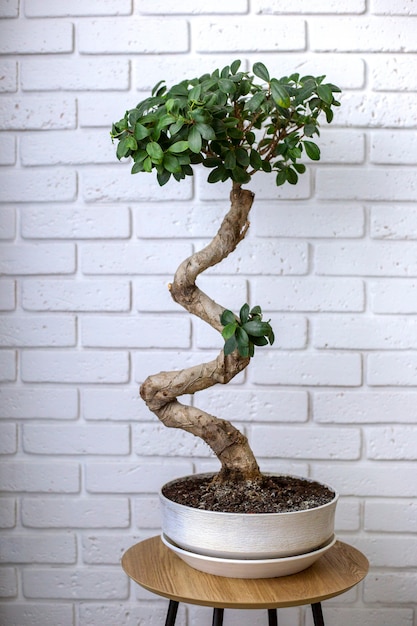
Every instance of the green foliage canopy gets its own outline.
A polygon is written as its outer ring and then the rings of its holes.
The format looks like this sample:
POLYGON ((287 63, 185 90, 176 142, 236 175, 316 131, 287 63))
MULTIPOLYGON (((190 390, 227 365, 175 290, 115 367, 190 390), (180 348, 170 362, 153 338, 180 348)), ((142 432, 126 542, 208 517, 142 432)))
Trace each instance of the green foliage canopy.
POLYGON ((333 118, 333 108, 340 105, 333 95, 341 90, 337 86, 324 82, 325 76, 302 76, 297 73, 278 79, 271 77, 264 63, 254 63, 251 73, 240 70, 241 62, 237 59, 231 65, 194 79, 183 81, 168 89, 162 81, 155 86, 150 97, 138 103, 136 107, 126 112, 123 118, 112 125, 111 138, 118 140, 117 158, 131 157, 133 161, 132 173, 156 171, 158 183, 163 186, 173 177, 177 182, 193 174, 193 165, 200 164, 210 169, 207 182, 214 183, 229 179, 240 184, 248 184, 256 171, 273 172, 277 186, 285 183, 296 184, 299 175, 305 172, 305 165, 301 161, 304 152, 310 160, 320 160, 320 150, 312 138, 319 135, 319 116, 323 113, 329 124, 333 118))

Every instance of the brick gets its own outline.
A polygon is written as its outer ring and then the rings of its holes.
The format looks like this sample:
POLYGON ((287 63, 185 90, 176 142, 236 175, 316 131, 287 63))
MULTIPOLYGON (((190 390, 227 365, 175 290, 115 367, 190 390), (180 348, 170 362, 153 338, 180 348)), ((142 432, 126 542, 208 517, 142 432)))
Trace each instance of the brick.
POLYGON ((134 216, 135 232, 139 238, 189 238, 213 236, 215 235, 229 207, 229 202, 201 203, 193 200, 181 202, 158 203, 156 212, 154 204, 145 202, 134 208, 134 216), (161 231, 161 223, 165 225, 161 231))
POLYGON ((4 386, 0 388, 0 417, 8 419, 35 419, 39 418, 46 419, 76 419, 78 415, 78 394, 76 389, 72 388, 56 388, 18 387, 4 386))
POLYGON ((18 587, 17 572, 16 568, 10 567, 4 567, 1 571, 2 574, 0 584, 0 598, 12 598, 17 597, 18 591, 18 587))
POLYGON ((26 382, 81 383, 124 383, 129 379, 129 361, 127 352, 105 351, 90 351, 86 352, 51 350, 40 350, 36 351, 26 351, 21 354, 21 378, 26 382))
POLYGON ((53 131, 39 135, 38 133, 26 134, 22 137, 20 144, 20 150, 21 160, 24 166, 42 165, 88 164, 91 163, 91 146, 94 145, 97 152, 95 159, 95 163, 113 163, 115 160, 114 147, 111 142, 109 136, 102 132, 94 131, 84 133, 82 143, 73 136, 73 141, 68 140, 68 135, 66 131, 53 131), (57 145, 62 146, 57 152, 57 145))
POLYGON ((78 24, 77 30, 78 38, 78 49, 83 54, 102 54, 139 53, 152 54, 165 52, 174 53, 187 52, 189 47, 188 38, 188 26, 186 20, 180 19, 165 20, 160 18, 139 19, 134 17, 125 18, 120 16, 117 20, 106 18, 98 20, 84 20, 78 24))
POLYGON ((3 464, 0 479, 1 489, 6 492, 11 492, 68 493, 78 493, 80 485, 79 466, 77 463, 60 463, 59 465, 45 461, 31 462, 15 461, 3 464))
POLYGON ((16 140, 14 136, 6 133, 0 133, 0 139, 2 147, 0 154, 0 165, 14 165, 16 161, 16 140))
POLYGON ((302 279, 287 278, 283 277, 269 278, 257 277, 253 287, 253 293, 252 297, 254 302, 261 302, 264 309, 279 311, 303 311, 307 312, 322 311, 339 311, 343 312, 354 311, 362 311, 364 307, 364 291, 362 282, 355 279, 345 279, 342 284, 340 279, 322 279, 310 276, 302 279))
POLYGON ((84 316, 80 323, 80 329, 81 345, 88 347, 134 348, 158 348, 162 347, 179 348, 190 348, 190 321, 184 317, 160 315, 141 315, 139 319, 135 317, 116 317, 106 318, 99 316, 84 316))
POLYGON ((255 52, 304 50, 306 46, 305 24, 303 20, 298 18, 290 19, 272 20, 268 17, 252 17, 238 20, 226 17, 219 19, 200 18, 191 23, 191 40, 194 48, 199 52, 230 52, 240 51, 255 52))
POLYGON ((342 6, 337 0, 318 0, 313 4, 307 0, 295 0, 290 6, 283 0, 255 0, 254 5, 256 13, 267 14, 277 14, 294 13, 309 14, 322 13, 335 14, 364 13, 366 8, 365 0, 355 0, 351 2, 346 6, 342 6))
POLYGON ((159 496, 145 495, 134 498, 132 503, 133 507, 133 526, 140 528, 159 529, 161 521, 160 516, 159 496))
POLYGON ((389 91, 402 92, 415 91, 417 88, 417 78, 413 69, 417 61, 416 55, 410 54, 404 55, 400 54, 396 55, 374 54, 369 59, 369 69, 370 81, 373 91, 389 91))
POLYGON ((16 212, 13 208, 5 207, 0 208, 0 240, 13 240, 16 235, 16 212))
POLYGON ((405 167, 398 169, 384 167, 386 168, 353 170, 346 168, 342 170, 331 168, 317 171, 317 197, 326 200, 339 200, 343 199, 350 200, 366 200, 385 201, 389 200, 398 201, 417 200, 417 192, 414 184, 415 180, 415 170, 411 167, 405 167))
POLYGON ((250 377, 254 384, 271 385, 340 386, 359 386, 362 382, 361 359, 359 354, 350 353, 334 353, 282 352, 279 359, 271 352, 264 353, 261 360, 256 361, 252 364, 250 377))
POLYGON ((404 392, 398 391, 368 391, 353 391, 330 392, 324 391, 314 392, 312 399, 312 405, 314 420, 321 423, 345 423, 349 424, 384 423, 391 423, 394 415, 398 423, 415 423, 417 393, 409 391, 404 392))
POLYGON ((342 349, 384 350, 397 349, 412 349, 417 347, 417 320, 407 317, 396 317, 395 319, 357 316, 353 317, 338 317, 322 316, 312 322, 312 345, 317 348, 342 349))
POLYGON ((413 93, 402 93, 400 98, 397 93, 383 92, 385 93, 370 93, 346 92, 340 96, 341 106, 337 111, 335 119, 339 125, 349 128, 410 128, 414 129, 414 121, 417 110, 417 104, 413 93))
POLYGON ((50 497, 42 498, 38 496, 34 498, 24 498, 22 504, 22 523, 25 527, 34 528, 92 528, 128 528, 130 523, 129 498, 114 496, 110 498, 94 497, 82 497, 70 498, 50 497))
POLYGON ((337 533, 352 531, 359 531, 361 524, 362 512, 360 502, 356 501, 351 498, 339 498, 337 505, 335 520, 335 529, 337 533))
POLYGON ((104 2, 101 0, 89 0, 88 4, 80 0, 62 0, 58 3, 53 0, 26 0, 25 5, 25 15, 29 17, 49 17, 53 16, 60 17, 75 16, 116 15, 130 15, 132 10, 132 0, 107 0, 104 2))
MULTIPOLYGON (((27 59, 21 61, 21 86, 24 91, 54 91, 65 90, 69 91, 88 90, 100 91, 109 90, 128 90, 130 86, 130 64, 128 60, 109 59, 104 64, 101 59, 89 58, 77 58, 75 59, 27 59)), ((96 147, 96 155, 100 155, 100 150, 96 147)), ((64 149, 66 144, 61 144, 64 149)))
POLYGON ((139 0, 136 9, 139 13, 144 14, 157 15, 184 14, 189 15, 212 14, 232 14, 247 13, 248 5, 247 0, 229 0, 227 4, 219 0, 212 0, 209 5, 203 0, 183 0, 180 5, 174 5, 168 0, 154 0, 151 4, 145 0, 139 0))
MULTIPOLYGON (((243 274, 289 275, 302 275, 308 273, 309 262, 308 245, 304 242, 281 242, 278 249, 274 240, 265 240, 254 242, 249 239, 241 242, 236 253, 226 258, 220 265, 208 270, 206 275, 227 274, 236 275, 243 274)), ((201 249, 203 244, 198 244, 201 249)))
POLYGON ((417 163, 417 133, 402 131, 380 131, 371 133, 370 156, 371 163, 382 164, 402 164, 411 165, 417 163))
POLYGON ((49 19, 47 20, 38 20, 29 22, 21 21, 5 21, 0 26, 0 52, 3 54, 39 54, 64 53, 73 51, 73 25, 69 22, 49 19))
MULTIPOLYGON (((151 351, 136 351, 132 355, 132 362, 135 374, 135 381, 143 381, 149 374, 157 372, 163 369, 166 371, 175 371, 213 360, 218 357, 218 352, 212 351, 206 351, 203 353, 196 351, 160 351, 155 350, 151 351)), ((234 381, 240 380, 238 375, 234 381)))
POLYGON ((353 606, 343 607, 339 605, 335 607, 327 606, 328 602, 324 608, 324 613, 329 623, 342 626, 352 620, 354 624, 365 624, 368 626, 390 626, 394 623, 398 626, 412 626, 413 615, 411 610, 407 608, 388 608, 385 606, 379 606, 376 608, 361 608, 353 606))
POLYGON ((108 569, 102 568, 98 571, 76 567, 69 569, 26 569, 22 574, 24 597, 31 599, 61 599, 82 600, 97 599, 108 600, 117 599, 121 600, 128 598, 129 588, 129 580, 120 568, 108 569))
POLYGON ((17 92, 17 65, 16 61, 3 58, 0 62, 0 92, 6 93, 7 92, 17 92))
POLYGON ((77 177, 75 171, 58 169, 54 169, 54 171, 37 169, 36 171, 20 170, 0 172, 0 185, 3 191, 3 201, 8 202, 31 202, 35 196, 38 202, 58 201, 67 201, 74 200, 77 192, 77 177))
MULTIPOLYGON (((74 98, 55 96, 44 97, 34 95, 29 97, 14 98, 8 97, 3 97, 0 119, 0 129, 5 130, 43 130, 66 129, 74 129, 76 125, 76 104, 74 98)), ((38 202, 42 198, 37 198, 38 202)))
POLYGON ((370 281, 368 286, 370 297, 371 310, 376 313, 387 313, 408 314, 417 313, 417 299, 416 295, 417 281, 410 279, 397 280, 393 281, 389 279, 383 279, 376 281, 370 281))
POLYGON ((378 463, 367 463, 355 464, 349 463, 317 464, 312 467, 311 478, 324 482, 328 481, 343 496, 368 497, 392 497, 397 498, 417 496, 417 485, 415 479, 415 465, 411 463, 391 463, 382 461, 378 463))
POLYGON ((415 600, 415 591, 417 583, 417 573, 402 571, 397 573, 380 572, 376 573, 371 573, 366 579, 364 585, 364 598, 365 602, 400 603, 413 603, 415 600))
POLYGON ((127 498, 118 497, 104 498, 97 497, 93 498, 62 498, 58 497, 50 498, 42 498, 38 496, 34 498, 24 498, 22 504, 22 524, 29 528, 128 528, 130 523, 129 502, 127 498))
POLYGON ((86 488, 89 493, 153 493, 158 492, 162 485, 178 476, 193 474, 191 461, 181 460, 170 461, 169 466, 153 460, 139 460, 134 463, 97 463, 88 463, 86 470, 86 488))
POLYGON ((0 381, 5 382, 13 382, 16 378, 17 361, 16 360, 16 352, 11 350, 2 350, 0 353, 0 381))
POLYGON ((383 386, 387 385, 400 386, 415 386, 417 378, 417 356, 412 352, 405 351, 398 353, 393 352, 369 354, 367 368, 368 372, 368 384, 372 386, 383 386))
POLYGON ((27 207, 21 216, 21 233, 23 238, 32 239, 126 239, 131 235, 130 212, 128 207, 119 206, 119 207, 100 205, 100 207, 88 206, 79 206, 63 207, 59 205, 49 204, 45 206, 27 207))
POLYGON ((2 4, 0 8, 0 18, 13 18, 18 17, 19 13, 19 0, 5 0, 2 4))
POLYGON ((415 244, 402 242, 368 242, 354 243, 350 242, 341 244, 335 243, 320 243, 315 246, 315 269, 317 274, 324 275, 355 276, 369 276, 382 277, 386 276, 399 277, 408 277, 417 275, 417 266, 415 258, 415 244))
POLYGON ((64 533, 48 533, 48 535, 33 534, 27 535, 21 533, 15 534, 4 534, 4 537, 0 562, 7 563, 19 563, 26 564, 40 563, 71 564, 75 563, 77 558, 76 549, 76 538, 74 534, 64 533))
MULTIPOLYGON (((417 209, 409 205, 394 205, 390 204, 390 206, 380 205, 375 205, 371 207, 370 222, 370 227, 371 237, 376 239, 393 240, 413 240, 417 239, 416 229, 417 225, 417 209)), ((398 303, 399 308, 402 303, 398 303)))
MULTIPOLYGON (((78 122, 81 127, 98 127, 105 128, 107 133, 109 133, 113 122, 118 121, 124 114, 120 93, 112 93, 102 92, 98 100, 96 94, 81 93, 77 94, 78 116, 78 122)), ((131 107, 135 106, 137 98, 132 99, 131 107)), ((150 94, 144 94, 145 97, 150 94)))
POLYGON ((85 244, 80 246, 81 266, 83 273, 88 275, 109 274, 120 274, 124 275, 135 274, 164 274, 169 273, 173 274, 177 266, 186 258, 192 254, 191 244, 173 241, 169 246, 162 242, 147 242, 124 244, 117 243, 85 244))
POLYGON ((88 280, 80 282, 58 280, 25 280, 22 285, 22 307, 27 310, 38 311, 94 311, 121 312, 130 310, 130 286, 128 281, 118 280, 88 280))
POLYGON ((309 30, 310 46, 312 51, 373 52, 406 52, 415 51, 417 47, 414 35, 414 25, 411 19, 403 17, 398 17, 394 20, 383 17, 343 17, 343 24, 338 17, 328 17, 321 20, 309 22, 309 30))
POLYGON ((105 166, 89 171, 87 176, 85 172, 80 174, 82 197, 86 202, 125 202, 136 201, 186 200, 192 197, 192 184, 189 179, 178 182, 172 179, 163 189, 158 185, 155 174, 140 173, 132 179, 129 169, 119 164, 119 166, 109 168, 105 166))
POLYGON ((328 459, 332 458, 343 459, 358 459, 360 455, 361 437, 359 429, 347 428, 339 428, 331 429, 308 427, 304 425, 287 427, 282 425, 253 425, 251 429, 251 443, 255 456, 303 459, 328 459))
POLYGON ((380 532, 417 533, 417 501, 396 498, 395 500, 379 500, 374 498, 365 502, 364 521, 364 526, 365 530, 373 532, 380 532))
POLYGON ((146 536, 133 536, 128 535, 122 538, 120 534, 99 534, 95 533, 93 536, 84 534, 81 538, 82 562, 87 564, 106 565, 119 565, 124 552, 132 545, 147 538, 146 536))
POLYGON ((262 389, 240 389, 215 386, 197 397, 196 403, 201 409, 225 419, 233 421, 238 417, 239 421, 250 422, 260 421, 269 423, 278 422, 306 422, 308 418, 308 394, 302 390, 293 391, 262 389))
POLYGON ((15 309, 16 305, 16 293, 15 295, 16 288, 15 281, 6 279, 0 281, 0 311, 11 311, 15 309))
POLYGON ((150 413, 143 402, 140 398, 138 388, 129 386, 125 388, 110 389, 108 388, 98 389, 82 389, 82 412, 84 419, 88 420, 133 421, 133 420, 149 418, 150 413))
MULTIPOLYGON (((259 200, 301 200, 310 198, 312 194, 312 186, 310 172, 309 170, 304 175, 300 176, 297 185, 285 185, 277 187, 275 183, 275 176, 264 172, 257 172, 248 185, 248 187, 255 195, 255 203, 259 200)), ((228 204, 231 188, 230 181, 216 184, 215 185, 207 183, 208 169, 203 167, 199 168, 195 168, 196 190, 197 198, 202 201, 221 201, 228 204)))
POLYGON ((103 426, 97 425, 47 425, 24 424, 22 436, 23 451, 29 454, 61 455, 65 454, 78 455, 127 455, 130 451, 130 427, 126 425, 107 425, 103 426))
POLYGON ((29 623, 33 626, 56 626, 58 623, 61 626, 73 626, 73 606, 69 603, 65 604, 61 603, 55 604, 39 603, 33 604, 26 602, 22 603, 4 603, 0 608, 0 616, 8 626, 19 626, 20 624, 29 623))
POLYGON ((0 345, 7 347, 30 347, 53 346, 59 346, 63 347, 76 345, 76 331, 75 318, 70 316, 15 316, 13 317, 3 317, 0 321, 0 345))
POLYGON ((256 202, 254 226, 255 232, 258 237, 272 237, 333 238, 341 237, 346 238, 352 238, 361 237, 364 233, 364 213, 362 208, 352 203, 344 203, 340 205, 325 202, 309 204, 293 202, 289 207, 287 203, 277 203, 272 207, 270 203, 262 202, 256 202))
POLYGON ((405 15, 409 16, 413 15, 417 15, 417 9, 413 1, 414 0, 398 0, 394 3, 390 2, 390 0, 371 0, 370 6, 371 12, 375 14, 386 15, 405 15))
POLYGON ((17 426, 14 424, 5 423, 7 424, 0 424, 0 455, 6 455, 15 454, 17 451, 17 426))
POLYGON ((378 460, 390 460, 394 459, 401 460, 415 460, 417 457, 417 429, 412 426, 395 426, 375 427, 368 427, 365 431, 365 437, 367 453, 367 458, 378 460))
POLYGON ((140 424, 133 427, 134 452, 141 457, 156 456, 167 458, 172 457, 204 457, 212 455, 210 449, 200 438, 193 435, 180 429, 170 429, 158 422, 154 424, 140 424))
MULTIPOLYGON (((0 500, 0 529, 10 529, 16 527, 16 499, 8 497, 2 497, 0 500)), ((1 609, 0 614, 1 616, 1 609)))
MULTIPOLYGON (((97 604, 89 602, 80 604, 78 608, 79 614, 80 624, 100 624, 100 626, 114 626, 115 623, 119 626, 129 626, 132 622, 140 626, 144 625, 149 626, 158 626, 165 621, 166 613, 166 605, 160 606, 153 602, 148 606, 141 602, 139 606, 138 603, 130 604, 123 602, 123 604, 105 603, 97 604)), ((178 616, 179 619, 184 610, 180 605, 178 616)))
POLYGON ((321 152, 320 162, 324 164, 331 163, 347 164, 364 163, 365 159, 365 135, 361 132, 354 132, 348 131, 344 132, 339 130, 324 130, 321 134, 319 144, 321 152))
POLYGON ((73 244, 62 243, 58 244, 52 243, 46 244, 3 244, 0 255, 0 268, 1 272, 7 275, 26 274, 26 275, 49 274, 72 274, 75 270, 75 248, 73 244))

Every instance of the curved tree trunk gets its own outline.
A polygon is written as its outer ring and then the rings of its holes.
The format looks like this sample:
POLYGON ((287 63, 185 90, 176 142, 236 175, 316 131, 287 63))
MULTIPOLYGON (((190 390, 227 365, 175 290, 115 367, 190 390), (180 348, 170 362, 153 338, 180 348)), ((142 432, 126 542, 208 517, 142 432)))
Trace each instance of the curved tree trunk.
MULTIPOLYGON (((217 456, 222 465, 217 480, 258 480, 261 476, 258 465, 246 437, 229 422, 218 418, 195 407, 182 404, 176 399, 181 395, 194 393, 219 383, 224 385, 248 366, 250 358, 241 357, 237 351, 226 357, 222 350, 213 361, 179 371, 163 372, 148 377, 141 386, 140 394, 151 411, 168 427, 181 428, 203 439, 217 456)), ((244 238, 249 226, 248 217, 255 195, 248 190, 242 190, 239 184, 233 183, 230 208, 213 240, 202 250, 194 254, 181 263, 175 275, 173 283, 169 286, 173 299, 192 314, 196 315, 221 333, 223 327, 220 321, 221 315, 225 308, 216 303, 197 287, 195 282, 199 274, 208 268, 217 264, 229 255, 244 238)))

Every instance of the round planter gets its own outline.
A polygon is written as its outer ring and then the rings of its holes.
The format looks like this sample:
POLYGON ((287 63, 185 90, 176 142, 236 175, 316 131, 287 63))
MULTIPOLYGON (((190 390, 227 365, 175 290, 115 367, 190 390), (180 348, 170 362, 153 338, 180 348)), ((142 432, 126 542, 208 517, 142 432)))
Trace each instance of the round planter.
MULTIPOLYGON (((198 554, 222 558, 237 559, 273 559, 304 554, 318 549, 331 539, 334 533, 334 518, 338 495, 332 488, 335 497, 328 503, 314 508, 298 511, 274 513, 231 513, 202 510, 176 503, 164 496, 162 487, 160 495, 162 518, 162 531, 167 538, 181 548, 198 554)), ((310 479, 303 479, 308 483, 310 479)))

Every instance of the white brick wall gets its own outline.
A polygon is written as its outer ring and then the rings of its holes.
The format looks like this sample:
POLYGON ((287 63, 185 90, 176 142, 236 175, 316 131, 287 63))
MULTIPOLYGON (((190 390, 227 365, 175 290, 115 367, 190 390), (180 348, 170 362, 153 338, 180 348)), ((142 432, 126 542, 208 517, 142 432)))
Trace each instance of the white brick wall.
MULTIPOLYGON (((334 125, 321 131, 322 162, 312 164, 298 186, 277 188, 267 175, 256 176, 251 187, 256 194, 250 232, 237 253, 201 278, 201 286, 223 305, 237 310, 244 301, 262 305, 273 322, 278 340, 271 350, 260 351, 249 369, 225 389, 212 389, 191 401, 211 412, 235 421, 248 435, 264 469, 306 474, 335 486, 341 495, 337 518, 338 536, 364 550, 371 562, 371 572, 361 586, 323 606, 326 623, 336 626, 417 626, 416 580, 417 484, 417 208, 417 72, 417 9, 414 0, 227 0, 183 0, 5 0, 0 3, 0 433, 1 621, 6 626, 153 626, 163 623, 167 603, 130 583, 118 565, 121 554, 130 544, 159 532, 158 488, 173 476, 217 468, 206 447, 189 435, 163 429, 138 398, 137 385, 149 374, 160 369, 179 368, 213 358, 222 343, 201 321, 193 321, 171 301, 167 288, 178 263, 215 233, 228 201, 229 185, 208 186, 204 171, 182 184, 171 183, 161 190, 152 176, 130 176, 129 166, 118 163, 109 136, 110 127, 160 79, 175 81, 241 59, 246 68, 262 60, 274 75, 323 72, 344 90, 334 125)), ((178 626, 211 623, 207 608, 181 606, 178 626)), ((311 611, 293 608, 279 612, 282 626, 312 626, 311 611)), ((265 624, 266 614, 230 611, 228 625, 265 624)))

